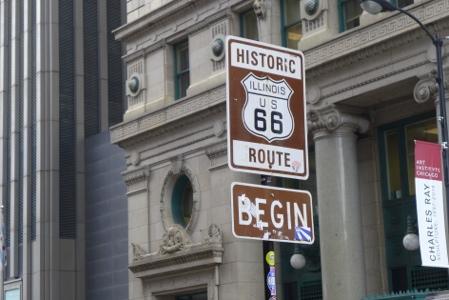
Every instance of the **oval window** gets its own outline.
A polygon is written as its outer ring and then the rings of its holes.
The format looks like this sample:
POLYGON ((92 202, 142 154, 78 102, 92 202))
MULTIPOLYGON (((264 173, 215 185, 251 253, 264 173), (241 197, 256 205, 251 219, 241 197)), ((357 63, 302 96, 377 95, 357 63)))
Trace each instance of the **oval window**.
POLYGON ((192 214, 193 202, 193 192, 192 185, 189 179, 186 175, 180 175, 176 181, 173 189, 172 198, 172 214, 174 223, 178 224, 185 227, 189 224, 192 214))

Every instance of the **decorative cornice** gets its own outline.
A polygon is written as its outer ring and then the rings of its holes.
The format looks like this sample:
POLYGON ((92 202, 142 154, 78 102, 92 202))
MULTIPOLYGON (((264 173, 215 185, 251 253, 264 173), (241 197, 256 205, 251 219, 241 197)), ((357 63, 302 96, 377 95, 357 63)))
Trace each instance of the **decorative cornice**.
POLYGON ((147 253, 142 247, 132 244, 134 258, 129 268, 137 278, 159 278, 163 276, 177 275, 181 272, 188 272, 197 269, 202 269, 211 267, 222 263, 222 257, 224 250, 222 232, 219 226, 215 224, 211 224, 208 229, 207 235, 202 242, 193 244, 185 231, 178 226, 174 226, 170 231, 165 234, 159 251, 154 253, 147 253))
POLYGON ((145 180, 150 176, 150 170, 147 168, 140 168, 138 169, 126 171, 122 173, 123 178, 126 185, 129 186, 136 184, 145 180))
MULTIPOLYGON (((330 41, 305 51, 306 70, 310 70, 335 59, 357 52, 363 48, 368 48, 374 45, 379 49, 371 49, 371 50, 383 52, 387 50, 386 48, 395 47, 400 43, 406 41, 411 38, 416 40, 416 35, 421 36, 425 35, 419 30, 413 30, 419 27, 414 21, 407 16, 399 13, 391 13, 391 15, 373 24, 352 30, 342 34, 336 38, 330 41), (402 37, 398 40, 392 38, 409 31, 413 32, 402 37), (377 46, 382 42, 391 39, 391 42, 380 47, 377 46)), ((409 12, 416 16, 425 24, 428 24, 440 20, 449 16, 449 0, 434 0, 427 1, 410 9, 409 12)), ((441 26, 448 27, 447 21, 441 22, 441 26)), ((359 61, 359 56, 354 58, 359 61)), ((348 58, 354 60, 353 56, 348 58)))
POLYGON ((111 127, 111 142, 120 144, 124 146, 144 141, 151 136, 154 137, 174 131, 189 124, 197 122, 208 117, 213 113, 225 112, 225 89, 223 85, 218 87, 204 92, 186 99, 175 102, 171 105, 159 110, 145 115, 139 118, 121 123, 115 126, 111 127), (182 122, 174 122, 182 119, 182 122))
MULTIPOLYGON (((402 64, 403 68, 399 68, 386 72, 381 72, 380 75, 374 77, 370 77, 363 81, 358 82, 355 79, 362 78, 363 75, 367 73, 366 69, 363 73, 358 73, 348 78, 326 85, 326 87, 331 86, 340 86, 341 88, 336 89, 331 92, 322 94, 320 100, 328 98, 334 96, 362 87, 371 83, 379 81, 393 76, 405 72, 415 69, 428 63, 430 63, 424 60, 413 64, 402 64), (346 85, 341 84, 342 80, 343 81, 357 82, 357 83, 346 85)), ((372 72, 372 71, 388 67, 392 63, 379 66, 374 69, 368 71, 372 72)), ((339 68, 335 68, 334 70, 339 68)))
POLYGON ((313 133, 314 137, 315 138, 330 134, 336 131, 341 128, 350 128, 354 132, 365 133, 369 128, 369 121, 366 119, 358 115, 347 113, 339 109, 336 106, 333 105, 318 109, 311 109, 308 113, 308 127, 309 131, 313 133))
POLYGON ((222 258, 224 250, 222 245, 205 243, 206 244, 192 245, 190 248, 179 251, 169 255, 158 253, 146 256, 134 261, 130 264, 129 268, 134 274, 138 278, 152 279, 170 276, 178 276, 182 273, 200 269, 206 269, 222 263, 222 258))

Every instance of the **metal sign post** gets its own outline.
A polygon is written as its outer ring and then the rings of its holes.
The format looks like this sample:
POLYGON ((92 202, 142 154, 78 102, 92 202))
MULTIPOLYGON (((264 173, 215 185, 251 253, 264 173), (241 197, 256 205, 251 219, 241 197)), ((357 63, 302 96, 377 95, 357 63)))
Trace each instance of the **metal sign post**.
MULTIPOLYGON (((309 176, 306 111, 304 57, 301 52, 251 40, 229 36, 226 42, 227 87, 228 164, 231 170, 263 175, 262 184, 266 186, 272 175, 305 180, 309 176)), ((275 257, 273 241, 307 244, 312 244, 314 240, 312 205, 310 192, 275 188, 237 183, 232 184, 232 222, 233 232, 236 237, 263 240, 266 299, 276 300, 276 278, 275 257)))

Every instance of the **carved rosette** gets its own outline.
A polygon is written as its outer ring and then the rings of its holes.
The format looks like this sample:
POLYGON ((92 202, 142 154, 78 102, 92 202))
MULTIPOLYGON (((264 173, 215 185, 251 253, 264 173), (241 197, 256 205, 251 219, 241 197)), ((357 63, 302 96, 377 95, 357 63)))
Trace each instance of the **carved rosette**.
POLYGON ((338 109, 334 106, 330 106, 322 109, 310 110, 308 113, 308 127, 309 131, 313 133, 315 139, 320 137, 326 135, 333 133, 341 129, 349 129, 354 132, 365 133, 369 128, 369 121, 366 119, 360 116, 344 112, 338 109))
POLYGON ((416 84, 413 91, 414 99, 418 104, 424 103, 430 100, 434 102, 437 98, 438 90, 438 86, 435 79, 432 77, 428 77, 430 78, 424 78, 419 80, 416 84))

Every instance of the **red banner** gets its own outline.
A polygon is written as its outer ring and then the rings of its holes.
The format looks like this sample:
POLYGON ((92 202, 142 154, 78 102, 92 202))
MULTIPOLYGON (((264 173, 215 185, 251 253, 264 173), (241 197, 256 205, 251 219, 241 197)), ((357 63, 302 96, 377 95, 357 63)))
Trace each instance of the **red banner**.
POLYGON ((445 213, 445 209, 443 193, 443 182, 441 158, 442 149, 440 144, 419 141, 415 141, 415 183, 417 214, 419 231, 419 242, 422 264, 424 266, 448 268, 448 260, 446 230, 445 213))
POLYGON ((420 141, 415 141, 415 177, 418 178, 443 181, 442 174, 441 151, 441 146, 438 144, 428 142, 420 141))

